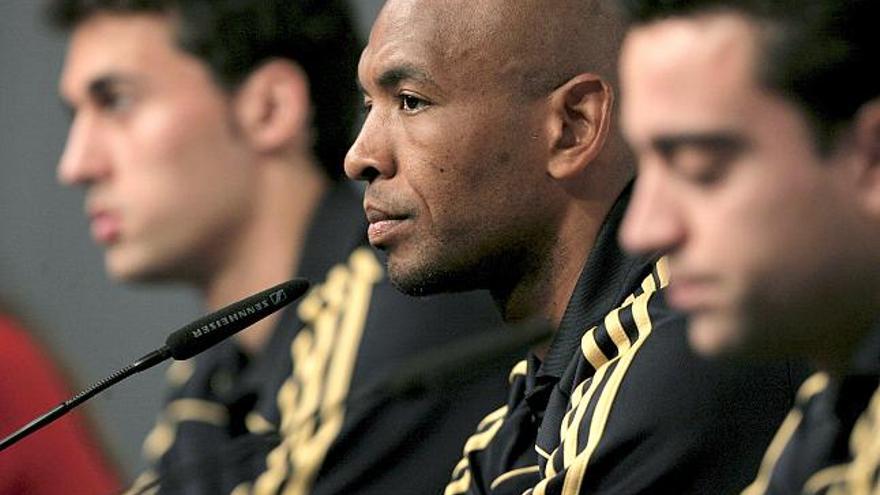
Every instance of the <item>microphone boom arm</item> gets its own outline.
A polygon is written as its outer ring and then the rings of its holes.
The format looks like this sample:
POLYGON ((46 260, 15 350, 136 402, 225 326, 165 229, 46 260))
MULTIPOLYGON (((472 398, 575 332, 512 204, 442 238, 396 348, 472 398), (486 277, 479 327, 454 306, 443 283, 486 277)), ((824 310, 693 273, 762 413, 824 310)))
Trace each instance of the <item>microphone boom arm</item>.
POLYGON ((0 453, 4 450, 30 434, 53 422, 71 410, 100 392, 122 380, 132 375, 150 368, 166 360, 171 357, 170 349, 166 346, 165 346, 144 356, 133 363, 105 378, 69 399, 61 403, 54 408, 33 420, 12 434, 0 441, 0 453))
POLYGON ((199 319, 172 333, 166 340, 165 345, 119 370, 42 415, 0 441, 0 452, 27 436, 54 421, 103 390, 134 374, 150 368, 172 357, 178 360, 188 359, 298 299, 309 288, 309 283, 303 279, 293 279, 260 292, 223 308, 199 319))

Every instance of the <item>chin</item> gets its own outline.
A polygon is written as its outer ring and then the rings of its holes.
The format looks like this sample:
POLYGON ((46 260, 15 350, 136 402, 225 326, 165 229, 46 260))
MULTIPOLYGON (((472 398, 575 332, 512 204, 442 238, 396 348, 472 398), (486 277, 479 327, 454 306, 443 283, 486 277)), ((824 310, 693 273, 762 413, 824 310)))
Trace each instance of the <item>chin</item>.
POLYGON ((524 271, 520 260, 528 250, 517 248, 515 243, 507 242, 497 242, 498 249, 482 249, 477 246, 481 244, 478 239, 462 239, 446 237, 444 240, 432 239, 415 247, 408 246, 404 251, 399 245, 387 252, 387 271, 390 281, 399 291, 412 296, 425 296, 443 293, 461 292, 485 289, 514 284, 524 271))
POLYGON ((450 265, 445 265, 438 263, 429 264, 403 263, 393 256, 389 256, 387 267, 389 279, 397 290, 409 296, 419 297, 452 292, 462 292, 481 288, 479 284, 474 281, 474 270, 469 269, 459 270, 450 270, 450 265))
POLYGON ((707 357, 730 356, 743 353, 742 344, 742 329, 732 322, 722 318, 714 318, 704 315, 690 316, 688 332, 689 343, 697 354, 707 357))
POLYGON ((131 256, 127 257, 123 257, 121 252, 114 253, 108 252, 105 258, 105 268, 109 278, 115 282, 143 284, 162 283, 174 282, 181 277, 181 273, 175 273, 175 271, 167 268, 163 269, 156 263, 146 259, 138 259, 131 256))
POLYGON ((126 283, 139 281, 141 276, 140 271, 134 268, 131 263, 121 258, 118 253, 108 252, 105 256, 105 270, 109 278, 116 282, 126 283))
POLYGON ((149 275, 148 272, 141 271, 128 266, 119 267, 107 264, 106 269, 108 276, 112 281, 120 283, 147 283, 157 281, 157 277, 149 275))
POLYGON ((452 291, 451 287, 442 281, 435 271, 430 270, 420 271, 403 270, 399 268, 395 268, 393 263, 389 262, 388 269, 388 276, 394 287, 399 291, 407 295, 417 297, 433 295, 452 291))

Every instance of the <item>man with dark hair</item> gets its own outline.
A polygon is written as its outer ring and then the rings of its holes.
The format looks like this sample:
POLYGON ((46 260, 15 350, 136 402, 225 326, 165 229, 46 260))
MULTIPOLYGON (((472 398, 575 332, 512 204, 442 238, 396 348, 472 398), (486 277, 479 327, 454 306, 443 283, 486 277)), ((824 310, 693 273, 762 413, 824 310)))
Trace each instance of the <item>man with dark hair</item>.
POLYGON ((618 226, 629 197, 630 166, 614 128, 614 76, 622 24, 597 2, 582 0, 541 1, 390 0, 379 15, 358 68, 368 116, 345 162, 348 176, 366 181, 365 205, 370 243, 387 251, 389 276, 400 289, 414 295, 478 288, 489 288, 506 321, 541 318, 557 329, 551 345, 535 350, 512 370, 509 401, 484 419, 466 446, 445 494, 676 493, 730 493, 744 487, 756 473, 760 457, 794 397, 788 365, 746 368, 701 360, 688 349, 683 319, 665 306, 662 287, 667 283, 666 263, 654 256, 627 257, 616 244, 618 226))
POLYGON ((694 348, 705 355, 729 353, 754 357, 795 356, 808 359, 823 371, 804 382, 796 405, 768 451, 759 476, 746 493, 875 493, 878 489, 880 429, 877 388, 880 366, 880 81, 876 70, 878 2, 870 0, 774 1, 624 1, 635 23, 625 43, 621 63, 624 132, 639 158, 639 179, 620 238, 632 252, 667 252, 671 269, 670 303, 690 314, 689 337, 694 348))
POLYGON ((507 376, 499 370, 451 393, 435 388, 405 400, 365 391, 404 358, 491 326, 497 321, 489 303, 474 296, 415 301, 397 294, 385 280, 381 263, 365 243, 358 191, 340 180, 341 162, 356 115, 354 76, 358 48, 348 8, 342 1, 57 0, 50 11, 55 22, 72 33, 60 85, 62 96, 74 112, 69 138, 57 172, 63 184, 84 186, 93 237, 106 250, 105 265, 112 278, 128 282, 181 282, 197 288, 210 310, 296 275, 320 282, 295 309, 265 321, 201 356, 169 368, 170 397, 143 449, 155 469, 140 478, 136 492, 158 483, 162 493, 383 493, 432 492, 441 489, 474 420, 504 394, 492 392, 507 376))

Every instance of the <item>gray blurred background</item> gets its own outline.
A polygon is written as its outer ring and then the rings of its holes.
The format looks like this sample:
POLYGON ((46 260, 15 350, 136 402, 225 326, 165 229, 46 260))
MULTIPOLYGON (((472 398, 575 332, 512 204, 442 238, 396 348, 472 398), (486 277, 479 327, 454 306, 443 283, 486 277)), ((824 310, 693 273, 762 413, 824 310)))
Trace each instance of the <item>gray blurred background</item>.
MULTIPOLYGON (((55 181, 55 164, 64 144, 68 119, 57 97, 56 82, 64 58, 65 38, 47 29, 40 16, 42 2, 30 0, 0 0, 0 295, 53 351, 77 388, 84 387, 161 345, 167 334, 201 313, 195 294, 182 288, 126 287, 113 284, 105 278, 101 251, 90 240, 80 191, 61 188, 55 181)), ((91 400, 87 409, 115 459, 130 479, 141 467, 140 442, 151 427, 161 400, 164 364, 156 368, 133 377, 91 400)), ((361 36, 366 39, 369 27, 383 0, 351 0, 360 20, 361 36)))

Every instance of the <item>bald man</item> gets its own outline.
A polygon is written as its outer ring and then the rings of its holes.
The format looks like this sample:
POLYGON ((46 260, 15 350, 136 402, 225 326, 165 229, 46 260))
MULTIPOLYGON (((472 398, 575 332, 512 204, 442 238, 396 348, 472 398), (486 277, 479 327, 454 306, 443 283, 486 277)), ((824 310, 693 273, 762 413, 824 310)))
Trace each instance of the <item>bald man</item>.
POLYGON ((631 168, 614 129, 614 71, 621 28, 614 18, 592 2, 523 0, 512 5, 500 1, 390 0, 382 10, 360 62, 358 73, 369 115, 345 162, 348 176, 367 182, 364 204, 370 243, 388 253, 388 274, 399 290, 416 295, 482 288, 490 290, 505 320, 543 319, 557 328, 552 342, 533 351, 511 371, 509 402, 486 416, 464 448, 464 457, 454 471, 445 494, 640 493, 733 493, 752 480, 766 445, 791 403, 796 385, 787 364, 748 368, 700 360, 688 349, 683 319, 665 307, 663 289, 668 275, 662 258, 625 256, 615 239, 630 194, 631 168))

